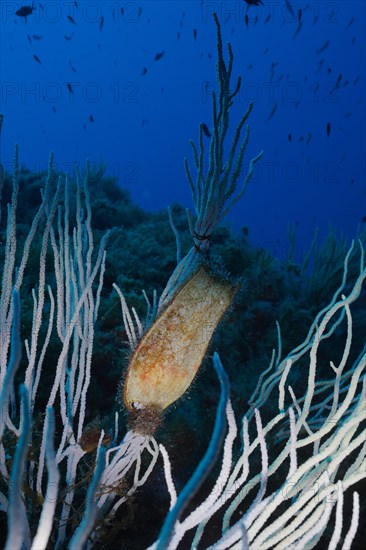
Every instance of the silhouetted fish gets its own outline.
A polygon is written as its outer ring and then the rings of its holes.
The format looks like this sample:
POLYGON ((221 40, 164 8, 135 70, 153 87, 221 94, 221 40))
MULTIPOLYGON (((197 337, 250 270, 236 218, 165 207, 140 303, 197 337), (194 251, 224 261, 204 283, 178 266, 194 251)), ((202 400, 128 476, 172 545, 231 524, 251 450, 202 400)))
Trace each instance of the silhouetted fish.
POLYGON ((25 18, 33 13, 33 12, 36 8, 35 7, 35 2, 33 1, 32 5, 25 5, 23 6, 15 12, 15 15, 25 18))
POLYGON ((262 0, 243 0, 249 5, 247 6, 253 5, 255 6, 264 5, 262 0))
POLYGON ((211 136, 211 134, 206 124, 204 123, 202 123, 201 126, 203 131, 206 136, 206 137, 210 138, 211 136))
POLYGON ((266 119, 267 121, 271 120, 275 113, 277 109, 278 105, 276 102, 273 106, 271 111, 267 119, 266 119))
POLYGON ((290 0, 285 0, 286 7, 287 9, 294 18, 295 16, 295 14, 293 9, 289 1, 290 0))
POLYGON ((342 79, 342 74, 339 74, 339 75, 336 82, 334 86, 329 93, 331 94, 340 87, 340 83, 342 79))
POLYGON ((328 39, 321 47, 317 50, 316 51, 317 54, 321 53, 329 46, 330 42, 328 39))
POLYGON ((327 122, 326 127, 326 132, 328 137, 330 136, 331 128, 331 123, 329 122, 327 122))
POLYGON ((76 23, 72 16, 68 15, 67 14, 67 18, 72 24, 76 25, 76 23))
POLYGON ((161 51, 163 52, 159 52, 155 55, 154 59, 155 61, 159 60, 164 56, 165 52, 166 51, 161 51))
POLYGON ((35 54, 33 54, 33 57, 37 63, 42 64, 42 63, 39 57, 35 54))
POLYGON ((141 71, 141 75, 145 75, 147 73, 147 69, 148 68, 144 67, 143 68, 141 71))
MULTIPOLYGON (((300 14, 298 22, 298 26, 294 34, 293 39, 295 39, 298 35, 300 32, 302 28, 303 24, 301 20, 301 16, 300 14)), ((301 10, 298 11, 301 12, 301 10)))

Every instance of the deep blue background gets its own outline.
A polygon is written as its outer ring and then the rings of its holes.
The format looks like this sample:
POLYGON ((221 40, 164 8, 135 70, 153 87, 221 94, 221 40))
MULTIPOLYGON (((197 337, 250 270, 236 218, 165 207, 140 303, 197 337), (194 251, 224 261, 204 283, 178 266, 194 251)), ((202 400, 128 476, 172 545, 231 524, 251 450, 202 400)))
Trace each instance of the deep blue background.
POLYGON ((88 157, 92 163, 106 163, 109 172, 116 175, 121 186, 128 188, 137 203, 150 210, 165 208, 174 201, 191 207, 191 198, 183 167, 183 158, 190 155, 189 138, 197 139, 199 122, 204 122, 211 128, 211 101, 206 91, 215 88, 216 38, 212 12, 217 11, 221 22, 224 42, 231 41, 234 52, 234 76, 243 75, 243 86, 232 115, 233 128, 253 98, 255 105, 250 121, 252 131, 246 161, 263 149, 265 154, 245 196, 227 219, 235 229, 248 224, 252 243, 267 247, 283 258, 288 250, 287 224, 298 222, 297 255, 300 259, 313 236, 314 227, 319 227, 321 237, 325 236, 330 222, 350 237, 354 236, 366 213, 365 166, 365 4, 364 0, 320 1, 290 1, 295 17, 291 15, 284 0, 264 1, 265 6, 248 8, 243 0, 220 2, 189 0, 124 2, 120 1, 52 1, 35 2, 36 10, 26 21, 14 15, 21 5, 32 3, 3 0, 1 7, 1 110, 5 116, 2 140, 2 162, 10 170, 14 143, 19 142, 21 162, 33 171, 46 166, 50 149, 55 150, 57 166, 70 173, 75 162, 82 166, 88 157), (300 9, 302 25, 296 37, 300 9), (328 122, 332 125, 329 138, 325 129, 328 122), (328 40, 330 45, 322 52, 317 52, 328 40), (277 107, 272 119, 268 120, 275 103, 277 107), (165 52, 161 59, 155 60, 157 52, 165 52), (276 64, 271 78, 271 63, 276 64))

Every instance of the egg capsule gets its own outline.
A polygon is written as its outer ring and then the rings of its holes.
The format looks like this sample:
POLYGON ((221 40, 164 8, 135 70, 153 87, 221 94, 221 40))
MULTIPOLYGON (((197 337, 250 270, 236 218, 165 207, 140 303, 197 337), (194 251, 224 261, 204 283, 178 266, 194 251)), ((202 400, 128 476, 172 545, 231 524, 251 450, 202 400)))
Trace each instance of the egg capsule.
POLYGON ((136 418, 149 417, 155 412, 157 416, 184 394, 191 384, 204 357, 213 334, 221 318, 232 302, 237 289, 233 284, 210 273, 206 267, 200 267, 176 294, 171 302, 150 327, 134 351, 128 366, 124 388, 124 405, 136 418))

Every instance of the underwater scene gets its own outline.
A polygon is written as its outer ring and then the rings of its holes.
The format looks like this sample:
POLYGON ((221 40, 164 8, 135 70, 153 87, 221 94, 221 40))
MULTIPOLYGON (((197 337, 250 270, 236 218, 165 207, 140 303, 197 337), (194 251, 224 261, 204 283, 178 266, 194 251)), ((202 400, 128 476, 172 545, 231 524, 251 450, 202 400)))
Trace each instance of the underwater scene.
POLYGON ((238 550, 363 548, 365 536, 366 420, 366 126, 365 111, 366 3, 361 0, 140 0, 2 0, 0 12, 0 549, 238 550))

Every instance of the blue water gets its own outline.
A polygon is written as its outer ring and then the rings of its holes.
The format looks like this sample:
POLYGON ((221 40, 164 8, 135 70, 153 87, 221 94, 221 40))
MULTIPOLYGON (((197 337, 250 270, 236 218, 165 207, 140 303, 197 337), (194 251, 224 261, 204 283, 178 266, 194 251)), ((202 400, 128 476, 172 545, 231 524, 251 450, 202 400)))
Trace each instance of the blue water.
POLYGON ((21 163, 33 170, 46 167, 50 149, 55 151, 57 167, 70 174, 75 164, 83 166, 87 157, 93 164, 106 163, 108 173, 116 175, 120 185, 130 190, 133 199, 144 208, 155 211, 175 202, 191 207, 191 198, 183 167, 184 156, 191 158, 189 138, 197 140, 199 123, 204 121, 211 130, 211 91, 215 88, 216 38, 212 12, 217 11, 221 23, 224 42, 231 41, 234 53, 233 87, 238 73, 244 78, 242 88, 233 108, 231 120, 233 129, 252 99, 255 104, 250 120, 251 132, 246 161, 263 149, 265 153, 245 196, 229 215, 228 222, 234 228, 249 226, 251 243, 267 247, 281 258, 288 250, 288 223, 298 223, 296 257, 301 258, 317 226, 321 237, 327 235, 329 222, 349 237, 353 237, 366 214, 365 167, 365 2, 361 0, 321 1, 263 0, 264 6, 249 6, 243 0, 221 2, 193 0, 179 1, 35 1, 33 13, 26 18, 15 15, 17 9, 33 3, 29 2, 5 1, 1 2, 1 111, 5 115, 2 139, 2 163, 10 170, 14 142, 19 143, 21 163))

